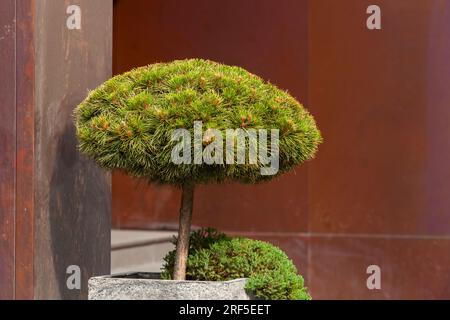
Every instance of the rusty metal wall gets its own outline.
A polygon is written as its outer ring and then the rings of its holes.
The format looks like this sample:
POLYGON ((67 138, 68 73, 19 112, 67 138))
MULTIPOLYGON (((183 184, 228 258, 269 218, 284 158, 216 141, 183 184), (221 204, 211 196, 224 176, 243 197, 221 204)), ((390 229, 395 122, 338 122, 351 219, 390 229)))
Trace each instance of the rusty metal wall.
POLYGON ((0 59, 2 63, 0 69, 0 99, 1 103, 0 132, 0 270, 0 299, 29 299, 33 297, 33 235, 34 223, 33 165, 34 147, 33 141, 34 127, 33 119, 34 87, 34 19, 34 1, 18 0, 2 2, 0 6, 0 59))
POLYGON ((15 234, 15 299, 32 299, 35 280, 33 267, 34 261, 34 232, 35 210, 34 206, 35 192, 35 168, 34 164, 35 156, 35 125, 34 121, 35 103, 35 48, 34 44, 35 32, 34 28, 35 0, 16 0, 16 61, 15 65, 16 73, 16 167, 15 175, 16 179, 15 234))
POLYGON ((14 217, 15 213, 15 165, 16 151, 15 144, 10 142, 16 140, 15 97, 16 97, 15 80, 15 40, 16 36, 15 29, 15 0, 10 0, 2 2, 0 13, 0 62, 0 102, 0 111, 1 115, 0 122, 0 260, 0 299, 14 298, 14 287, 15 267, 14 263, 15 251, 14 247, 15 227, 14 217))
MULTIPOLYGON (((317 120, 325 139, 315 160, 274 182, 256 186, 245 186, 233 184, 200 187, 195 199, 194 224, 217 227, 230 232, 270 241, 282 247, 295 262, 306 279, 314 298, 449 298, 450 236, 450 141, 450 92, 448 88, 450 65, 449 27, 450 3, 442 0, 380 1, 382 30, 367 30, 367 7, 374 3, 365 0, 261 1, 237 1, 217 2, 200 0, 184 1, 117 1, 114 14, 114 72, 119 73, 140 65, 179 58, 202 57, 242 66, 289 90, 305 103, 317 120), (366 268, 372 264, 380 266, 382 274, 382 290, 368 290, 366 268)), ((113 174, 113 226, 125 228, 176 228, 179 193, 174 188, 150 186, 120 174, 113 174)))
POLYGON ((367 30, 365 11, 372 1, 351 0, 341 1, 310 0, 309 51, 309 101, 325 139, 317 159, 311 162, 308 171, 309 253, 309 284, 313 293, 320 298, 450 298, 450 182, 449 178, 450 91, 448 85, 450 78, 450 48, 448 40, 450 36, 450 2, 440 0, 380 1, 376 3, 381 9, 382 30, 367 30), (379 265, 382 273, 382 290, 369 290, 366 286, 366 267, 372 264, 379 265))

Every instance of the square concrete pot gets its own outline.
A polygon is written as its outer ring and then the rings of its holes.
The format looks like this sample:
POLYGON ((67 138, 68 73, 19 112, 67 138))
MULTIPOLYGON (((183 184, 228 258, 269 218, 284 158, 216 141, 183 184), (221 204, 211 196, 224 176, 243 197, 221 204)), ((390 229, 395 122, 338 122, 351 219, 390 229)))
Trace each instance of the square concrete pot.
POLYGON ((89 281, 89 300, 248 300, 252 299, 251 294, 247 293, 245 289, 246 279, 239 279, 227 281, 189 281, 161 280, 159 273, 155 273, 135 272, 137 273, 115 274, 117 275, 93 277, 89 281))

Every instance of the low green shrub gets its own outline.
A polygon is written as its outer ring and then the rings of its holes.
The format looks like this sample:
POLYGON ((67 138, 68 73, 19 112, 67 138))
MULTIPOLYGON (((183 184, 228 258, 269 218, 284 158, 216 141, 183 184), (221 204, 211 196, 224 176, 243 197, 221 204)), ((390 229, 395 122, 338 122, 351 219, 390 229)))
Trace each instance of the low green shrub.
MULTIPOLYGON (((252 292, 257 298, 272 300, 311 300, 304 283, 303 277, 299 275, 295 266, 285 253, 278 248, 266 242, 244 238, 231 238, 213 229, 202 229, 191 234, 189 255, 187 265, 186 279, 191 280, 214 281, 225 281, 240 278, 249 278, 245 289, 252 292)), ((165 258, 162 275, 163 279, 170 279, 173 271, 175 256, 175 251, 170 251, 165 258)))

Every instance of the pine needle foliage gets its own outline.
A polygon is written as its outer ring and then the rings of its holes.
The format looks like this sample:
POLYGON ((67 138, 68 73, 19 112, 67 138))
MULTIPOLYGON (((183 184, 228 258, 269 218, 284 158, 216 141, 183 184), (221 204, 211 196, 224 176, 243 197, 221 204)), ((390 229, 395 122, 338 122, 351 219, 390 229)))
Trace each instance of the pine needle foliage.
POLYGON ((275 176, 264 176, 260 174, 261 163, 253 164, 174 164, 171 159, 171 152, 177 142, 171 140, 173 129, 186 128, 193 136, 194 121, 202 121, 204 132, 210 129, 218 129, 225 138, 225 129, 279 129, 279 168, 278 175, 313 157, 321 140, 321 136, 313 118, 292 96, 269 83, 239 67, 225 65, 210 61, 198 59, 177 60, 170 63, 160 63, 142 67, 112 78, 90 92, 88 96, 75 110, 76 133, 78 138, 80 151, 95 161, 103 168, 124 170, 131 175, 145 178, 153 182, 179 185, 187 181, 196 183, 219 182, 231 180, 247 183, 252 183, 273 178, 275 176))
MULTIPOLYGON (((282 250, 266 242, 245 238, 230 238, 214 229, 208 228, 191 233, 189 254, 187 262, 186 276, 188 280, 207 281, 224 281, 242 278, 248 278, 246 289, 259 299, 276 300, 310 300, 311 298, 306 287, 302 276, 298 274, 296 267, 282 250)), ((175 256, 175 251, 171 251, 166 255, 162 275, 163 279, 170 279, 173 271, 175 256)))

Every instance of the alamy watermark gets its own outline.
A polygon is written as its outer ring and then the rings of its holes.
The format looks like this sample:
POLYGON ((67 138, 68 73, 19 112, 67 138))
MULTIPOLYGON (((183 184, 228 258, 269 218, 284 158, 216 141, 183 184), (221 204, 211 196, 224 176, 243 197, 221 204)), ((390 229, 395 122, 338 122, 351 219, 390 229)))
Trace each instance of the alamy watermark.
POLYGON ((80 6, 76 5, 69 5, 66 10, 66 13, 69 15, 66 20, 66 25, 69 30, 81 30, 81 10, 80 6))
POLYGON ((370 14, 366 21, 366 25, 369 30, 381 30, 381 8, 377 5, 369 5, 365 13, 370 14))
POLYGON ((66 268, 66 274, 70 275, 66 278, 66 285, 69 290, 75 290, 73 289, 80 290, 81 288, 81 270, 79 266, 77 265, 71 265, 66 268))
POLYGON ((225 142, 221 131, 214 129, 208 129, 203 132, 203 125, 202 121, 194 121, 193 138, 190 131, 184 128, 176 129, 172 132, 171 140, 178 142, 172 150, 171 157, 172 162, 176 164, 205 164, 212 165, 235 164, 242 165, 247 164, 259 166, 261 175, 275 175, 279 169, 279 129, 273 129, 269 130, 263 129, 229 129, 225 130, 225 142))
POLYGON ((366 285, 369 290, 375 290, 373 289, 380 290, 381 288, 381 268, 377 265, 371 265, 367 267, 366 272, 366 273, 370 275, 367 279, 366 281, 366 285))

